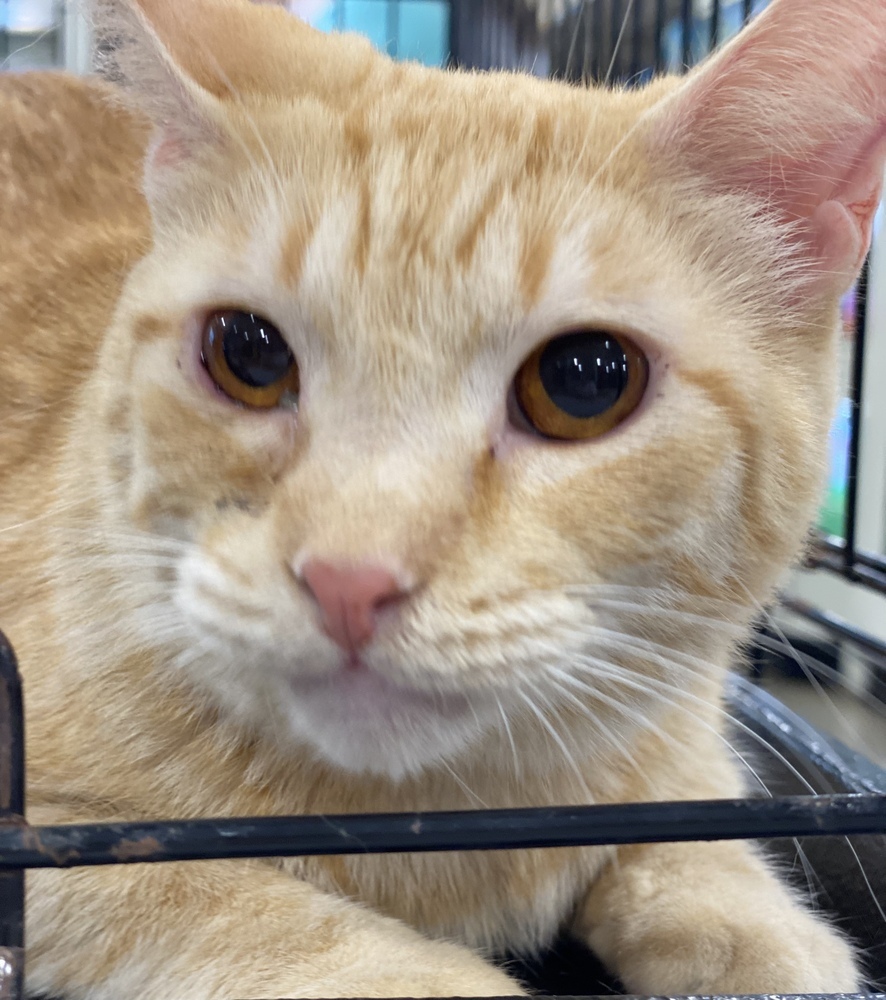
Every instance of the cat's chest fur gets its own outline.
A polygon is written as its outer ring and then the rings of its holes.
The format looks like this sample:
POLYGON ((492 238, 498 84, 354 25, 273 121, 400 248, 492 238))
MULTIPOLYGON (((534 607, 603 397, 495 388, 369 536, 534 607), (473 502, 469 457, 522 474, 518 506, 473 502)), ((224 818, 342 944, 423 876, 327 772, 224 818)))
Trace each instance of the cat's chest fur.
POLYGON ((565 849, 556 851, 451 853, 439 855, 403 855, 381 858, 358 857, 337 862, 325 859, 299 866, 315 884, 339 890, 436 937, 459 940, 474 948, 493 953, 531 954, 549 945, 557 933, 567 924, 583 888, 604 865, 609 852, 565 849))

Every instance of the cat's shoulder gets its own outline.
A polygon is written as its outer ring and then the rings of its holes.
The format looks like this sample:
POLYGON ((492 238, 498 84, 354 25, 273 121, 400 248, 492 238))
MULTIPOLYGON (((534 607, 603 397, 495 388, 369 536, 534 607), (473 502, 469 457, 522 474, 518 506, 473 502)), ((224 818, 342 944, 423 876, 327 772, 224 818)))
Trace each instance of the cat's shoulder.
POLYGON ((107 210, 112 198, 134 203, 138 197, 138 175, 147 137, 146 125, 114 98, 112 89, 100 82, 63 73, 39 72, 19 74, 0 74, 0 217, 8 224, 14 224, 18 215, 34 223, 42 212, 73 212, 81 221, 84 212, 107 210))
POLYGON ((1 460, 34 452, 40 413, 54 417, 53 403, 69 396, 74 385, 89 371, 128 270, 150 245, 149 215, 141 189, 142 164, 148 136, 147 125, 114 99, 112 90, 102 83, 59 73, 0 74, 0 298, 0 362, 4 389, 0 394, 1 460), (36 415, 23 422, 22 414, 36 415))

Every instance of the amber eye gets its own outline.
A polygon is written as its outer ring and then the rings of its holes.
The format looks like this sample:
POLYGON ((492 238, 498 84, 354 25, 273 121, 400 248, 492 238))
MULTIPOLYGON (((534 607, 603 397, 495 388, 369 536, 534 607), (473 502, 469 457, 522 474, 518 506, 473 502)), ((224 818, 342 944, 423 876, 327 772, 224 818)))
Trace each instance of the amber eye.
POLYGON ((277 328, 259 315, 247 311, 227 310, 212 313, 206 318, 202 339, 202 360, 211 378, 225 394, 244 405, 257 408, 271 408, 287 403, 296 404, 299 387, 298 367, 288 346, 277 328))
POLYGON ((525 418, 540 435, 565 440, 591 439, 610 430, 627 417, 641 402, 648 380, 648 364, 644 355, 626 339, 605 331, 591 330, 572 332, 556 337, 540 346, 521 366, 514 383, 517 402, 525 418))

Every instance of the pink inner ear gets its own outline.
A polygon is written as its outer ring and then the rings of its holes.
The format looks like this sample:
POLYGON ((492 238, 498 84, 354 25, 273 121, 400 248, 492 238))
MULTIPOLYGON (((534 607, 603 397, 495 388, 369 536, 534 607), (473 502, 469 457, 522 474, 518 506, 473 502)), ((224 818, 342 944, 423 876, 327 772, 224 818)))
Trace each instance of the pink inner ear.
POLYGON ((872 224, 881 193, 886 152, 886 0, 773 0, 768 9, 705 66, 698 69, 671 101, 666 101, 653 128, 658 155, 668 156, 675 169, 700 177, 716 190, 752 194, 796 235, 792 241, 810 279, 824 286, 845 286, 861 265, 870 243, 872 224))
POLYGON ((196 155, 201 148, 212 141, 211 136, 189 134, 184 126, 164 124, 157 132, 147 152, 144 167, 144 191, 151 203, 164 198, 168 192, 176 187, 176 182, 187 170, 194 160, 196 155))
POLYGON ((173 169, 183 164, 188 158, 188 144, 184 137, 164 128, 162 132, 154 141, 149 150, 147 163, 148 169, 156 170, 173 169))
POLYGON ((787 222, 806 221, 804 244, 808 253, 825 272, 855 275, 870 247, 873 221, 882 194, 886 140, 880 138, 861 147, 848 136, 844 142, 823 145, 805 163, 777 159, 775 164, 759 165, 748 177, 751 189, 755 189, 780 208, 787 222))
MULTIPOLYGON (((861 167, 845 186, 840 199, 840 204, 854 229, 858 232, 859 238, 854 267, 857 271, 860 266, 871 245, 873 221, 883 193, 884 169, 886 162, 886 138, 881 136, 865 154, 861 167)), ((819 211, 827 206, 823 205, 819 211)))
POLYGON ((844 205, 836 201, 828 201, 817 208, 813 214, 809 230, 812 253, 822 270, 842 274, 848 271, 853 274, 860 268, 869 245, 869 237, 862 236, 858 223, 844 205))

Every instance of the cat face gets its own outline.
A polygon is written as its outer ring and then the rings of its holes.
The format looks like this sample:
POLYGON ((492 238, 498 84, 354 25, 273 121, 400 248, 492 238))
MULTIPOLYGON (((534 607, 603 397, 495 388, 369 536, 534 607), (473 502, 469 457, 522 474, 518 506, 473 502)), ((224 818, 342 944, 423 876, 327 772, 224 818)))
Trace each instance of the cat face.
MULTIPOLYGON (((144 618, 152 643, 216 705, 247 727, 304 747, 345 770, 401 777, 532 724, 563 740, 544 715, 554 705, 588 753, 614 753, 629 730, 687 691, 705 693, 734 634, 795 552, 814 504, 827 421, 837 301, 856 265, 867 221, 835 219, 820 239, 789 212, 763 211, 759 194, 726 174, 754 166, 729 153, 728 168, 690 163, 711 126, 695 112, 715 104, 725 69, 638 92, 605 93, 505 75, 472 76, 394 65, 355 39, 322 37, 278 11, 205 2, 193 5, 206 37, 186 55, 171 3, 136 4, 143 49, 160 46, 169 75, 160 131, 147 160, 146 188, 154 220, 154 247, 132 273, 104 349, 96 386, 110 493, 108 545, 146 531, 168 555, 162 566, 129 571, 141 604, 164 615, 144 618), (625 371, 592 386, 613 399, 596 425, 574 403, 590 382, 580 366, 611 363, 625 371), (568 367, 565 410, 551 398, 551 379, 568 367), (286 385, 270 408, 252 382, 286 385), (251 60, 234 35, 264 46, 261 67, 251 60)), ((762 50, 780 26, 772 16, 747 44, 762 50)))

